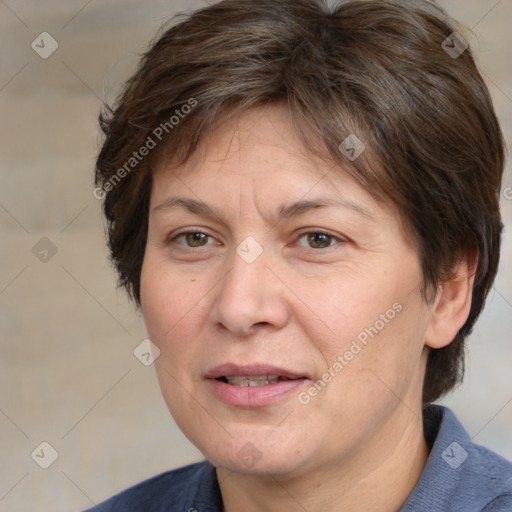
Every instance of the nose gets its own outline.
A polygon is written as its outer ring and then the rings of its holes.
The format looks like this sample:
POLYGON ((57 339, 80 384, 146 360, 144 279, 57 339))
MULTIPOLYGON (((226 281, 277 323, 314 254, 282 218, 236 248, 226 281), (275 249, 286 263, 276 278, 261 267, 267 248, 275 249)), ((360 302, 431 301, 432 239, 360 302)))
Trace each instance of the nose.
POLYGON ((286 286, 278 276, 278 270, 264 251, 255 261, 249 263, 234 251, 231 269, 220 283, 220 288, 215 302, 214 313, 217 324, 239 337, 243 338, 255 334, 258 328, 266 328, 281 329, 289 320, 289 310, 286 300, 286 286))

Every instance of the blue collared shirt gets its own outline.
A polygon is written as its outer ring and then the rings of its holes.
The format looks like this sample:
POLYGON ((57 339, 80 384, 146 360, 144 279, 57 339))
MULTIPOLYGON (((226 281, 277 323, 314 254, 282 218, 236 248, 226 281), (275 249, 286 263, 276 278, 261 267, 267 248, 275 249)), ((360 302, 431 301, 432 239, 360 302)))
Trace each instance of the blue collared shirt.
MULTIPOLYGON (((426 438, 433 447, 419 482, 399 512, 512 512, 512 463, 486 448, 474 444, 465 429, 449 409, 438 405, 429 405, 424 412, 424 428, 426 438)), ((166 472, 129 488, 106 501, 84 512, 222 512, 222 500, 215 469, 207 460, 166 472)))

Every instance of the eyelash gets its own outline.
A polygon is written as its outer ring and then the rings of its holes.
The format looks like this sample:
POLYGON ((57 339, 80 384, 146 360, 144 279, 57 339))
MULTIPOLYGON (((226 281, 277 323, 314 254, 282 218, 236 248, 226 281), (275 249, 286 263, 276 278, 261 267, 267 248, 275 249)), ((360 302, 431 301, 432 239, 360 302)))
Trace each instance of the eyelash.
MULTIPOLYGON (((168 236, 165 241, 165 245, 167 246, 176 241, 180 237, 189 234, 202 234, 207 236, 210 238, 215 238, 207 232, 200 230, 186 230, 168 236)), ((324 235, 328 237, 333 240, 344 243, 346 241, 326 231, 319 229, 307 229, 309 230, 302 231, 298 233, 299 239, 309 234, 317 234, 324 235)), ((316 251, 329 249, 332 245, 327 246, 329 247, 317 248, 309 248, 316 251)), ((180 246, 189 249, 197 249, 201 247, 196 247, 180 246)))

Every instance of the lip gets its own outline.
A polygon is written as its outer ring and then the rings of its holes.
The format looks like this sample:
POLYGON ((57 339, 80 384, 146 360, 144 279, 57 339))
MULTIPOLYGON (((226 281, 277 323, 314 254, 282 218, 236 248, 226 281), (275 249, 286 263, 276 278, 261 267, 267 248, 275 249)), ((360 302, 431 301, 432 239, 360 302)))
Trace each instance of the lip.
POLYGON ((291 379, 308 378, 304 373, 296 373, 286 369, 271 365, 262 364, 239 365, 232 363, 227 363, 213 368, 206 373, 205 378, 210 379, 216 379, 220 377, 233 377, 252 376, 273 375, 277 375, 291 379))
POLYGON ((305 375, 272 365, 262 364, 240 365, 228 363, 212 368, 205 376, 210 390, 215 397, 223 402, 236 407, 249 408, 265 407, 285 398, 289 395, 299 390, 310 379, 305 375), (217 380, 220 377, 227 377, 262 376, 265 375, 276 375, 290 379, 290 380, 259 386, 242 387, 236 386, 217 380))

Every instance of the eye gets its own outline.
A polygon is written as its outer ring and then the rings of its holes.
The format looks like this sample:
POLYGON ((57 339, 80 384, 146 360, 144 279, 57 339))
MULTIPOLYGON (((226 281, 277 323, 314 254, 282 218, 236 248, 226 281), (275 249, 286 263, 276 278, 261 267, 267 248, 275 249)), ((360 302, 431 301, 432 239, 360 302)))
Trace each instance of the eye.
MULTIPOLYGON (((208 240, 214 238, 210 235, 201 231, 186 231, 171 235, 166 240, 166 246, 176 241, 179 246, 190 248, 197 248, 209 245, 208 240), (182 243, 177 242, 181 239, 185 241, 182 243)), ((307 246, 299 243, 302 247, 307 247, 315 249, 325 249, 331 246, 336 242, 343 242, 343 240, 327 232, 316 230, 311 230, 300 234, 299 235, 299 240, 306 239, 307 246)))
POLYGON ((317 231, 312 231, 304 232, 299 236, 299 240, 306 238, 306 241, 310 248, 319 249, 324 249, 330 247, 334 241, 344 242, 339 238, 326 232, 315 230, 317 231))
POLYGON ((178 242, 178 245, 186 247, 193 248, 201 247, 207 245, 207 240, 213 237, 203 232, 199 231, 187 231, 171 235, 166 241, 167 245, 180 239, 182 239, 186 242, 183 244, 178 242))

